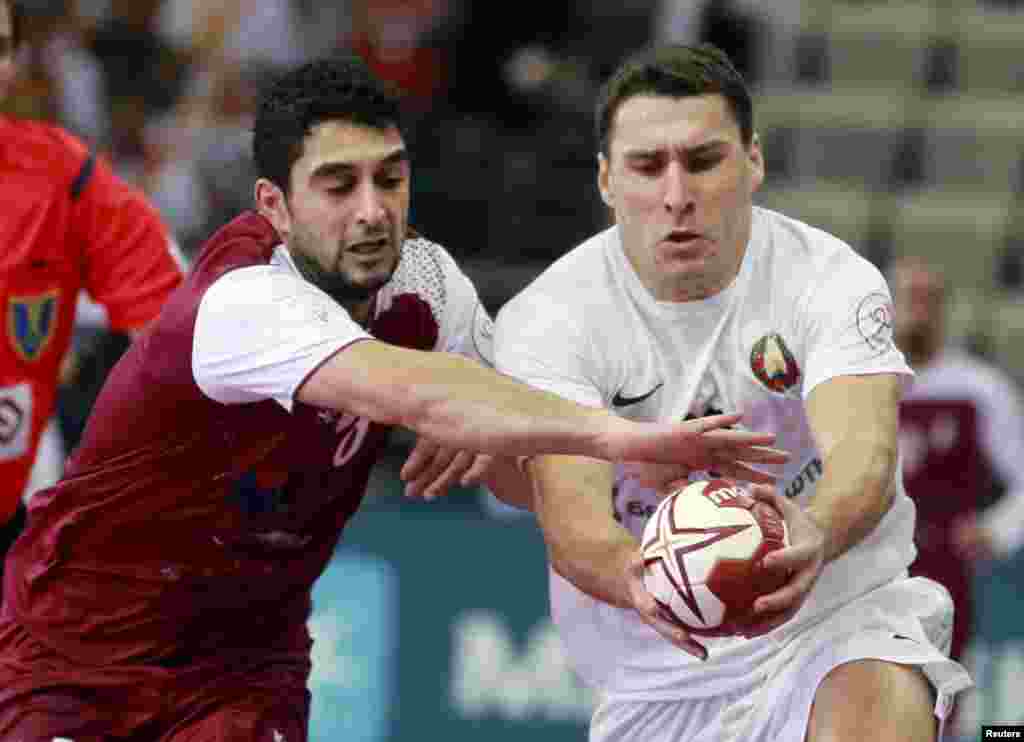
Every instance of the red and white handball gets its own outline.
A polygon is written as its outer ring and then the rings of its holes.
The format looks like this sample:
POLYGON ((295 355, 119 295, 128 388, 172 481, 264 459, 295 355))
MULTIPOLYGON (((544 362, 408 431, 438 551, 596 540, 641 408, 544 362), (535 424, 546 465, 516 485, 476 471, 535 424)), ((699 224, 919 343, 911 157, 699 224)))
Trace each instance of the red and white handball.
POLYGON ((762 561, 765 555, 788 544, 788 536, 784 518, 772 504, 757 500, 726 479, 695 481, 664 498, 645 525, 642 541, 642 552, 645 566, 644 583, 649 592, 693 633, 709 636, 734 635, 751 613, 754 600, 781 587, 787 577, 764 569, 762 561))

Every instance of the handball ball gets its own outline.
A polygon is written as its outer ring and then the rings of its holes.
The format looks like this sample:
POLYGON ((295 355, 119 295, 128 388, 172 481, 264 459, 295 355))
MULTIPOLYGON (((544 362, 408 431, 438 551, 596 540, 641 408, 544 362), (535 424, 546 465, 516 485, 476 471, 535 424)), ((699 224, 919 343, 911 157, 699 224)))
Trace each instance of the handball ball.
POLYGON ((781 514, 771 504, 754 499, 727 479, 699 480, 673 492, 662 501, 645 525, 641 547, 645 566, 644 579, 646 589, 693 633, 711 636, 727 636, 737 633, 743 621, 751 616, 754 599, 782 587, 787 575, 764 570, 762 562, 765 555, 788 544, 786 524, 781 514))

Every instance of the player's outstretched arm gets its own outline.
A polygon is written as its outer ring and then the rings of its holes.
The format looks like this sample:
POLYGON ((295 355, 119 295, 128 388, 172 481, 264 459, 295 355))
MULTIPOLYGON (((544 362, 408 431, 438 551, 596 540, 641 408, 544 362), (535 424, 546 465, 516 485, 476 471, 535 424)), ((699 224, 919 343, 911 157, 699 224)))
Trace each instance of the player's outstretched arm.
POLYGON ((411 350, 367 339, 344 348, 308 376, 295 395, 298 400, 314 406, 339 410, 388 424, 401 425, 450 447, 506 456, 526 456, 544 453, 574 454, 615 461, 641 461, 685 464, 694 468, 709 468, 735 461, 777 460, 786 454, 766 448, 775 440, 772 435, 723 429, 738 422, 739 415, 725 415, 674 424, 637 423, 613 415, 604 410, 582 406, 528 386, 458 355, 411 350))

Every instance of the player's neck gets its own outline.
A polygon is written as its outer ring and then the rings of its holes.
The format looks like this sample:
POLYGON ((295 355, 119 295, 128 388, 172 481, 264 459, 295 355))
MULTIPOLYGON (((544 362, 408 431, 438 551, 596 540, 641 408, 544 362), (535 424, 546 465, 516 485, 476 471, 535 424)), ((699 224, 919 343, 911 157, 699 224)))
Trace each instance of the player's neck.
POLYGON ((748 247, 748 241, 744 241, 741 248, 728 251, 725 263, 714 259, 709 260, 706 269, 674 274, 653 274, 647 282, 647 288, 658 301, 674 303, 694 302, 707 300, 725 291, 733 285, 740 272, 748 247))
POLYGON ((730 286, 735 278, 735 274, 723 278, 713 279, 703 276, 694 278, 667 282, 656 287, 649 287, 655 298, 660 302, 679 303, 702 301, 709 299, 719 294, 730 286))
POLYGON ((656 299, 661 302, 680 303, 704 301, 724 292, 735 282, 741 267, 744 253, 740 253, 735 263, 729 266, 723 271, 708 271, 682 275, 654 276, 647 288, 656 299))
POLYGON ((331 273, 324 270, 317 261, 300 250, 289 247, 289 253, 295 266, 302 277, 326 293, 347 311, 355 322, 366 328, 368 324, 376 290, 354 284, 345 276, 339 273, 331 273))

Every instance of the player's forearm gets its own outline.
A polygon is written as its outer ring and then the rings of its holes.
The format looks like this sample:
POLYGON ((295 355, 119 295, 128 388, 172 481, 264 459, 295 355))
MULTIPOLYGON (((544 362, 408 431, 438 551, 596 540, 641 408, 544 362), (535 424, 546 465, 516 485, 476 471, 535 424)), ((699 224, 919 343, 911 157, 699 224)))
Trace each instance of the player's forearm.
POLYGON ((890 508, 893 498, 897 457, 895 443, 883 440, 872 440, 869 436, 839 441, 825 458, 823 474, 807 512, 824 529, 826 544, 826 560, 835 559, 857 544, 875 528, 890 508))
POLYGON ((612 480, 609 463, 591 461, 578 457, 541 457, 530 462, 528 466, 534 477, 534 497, 535 511, 545 539, 550 563, 555 571, 579 589, 595 598, 616 606, 628 608, 632 605, 626 581, 626 564, 638 547, 636 539, 614 519, 611 509, 612 480))
POLYGON ((637 541, 624 529, 619 526, 618 533, 598 535, 590 534, 584 539, 573 540, 577 546, 565 549, 563 544, 554 545, 548 541, 548 559, 554 570, 578 589, 599 600, 621 608, 632 608, 625 580, 627 559, 638 549, 637 541), (578 548, 581 543, 587 543, 587 549, 578 548))
POLYGON ((559 452, 606 457, 611 451, 605 444, 604 433, 610 430, 616 421, 603 411, 579 406, 550 393, 535 390, 517 381, 482 368, 465 359, 451 357, 461 367, 452 369, 451 377, 444 384, 414 383, 409 389, 417 400, 409 407, 406 425, 430 435, 449 436, 452 443, 465 448, 488 451, 506 455, 530 455, 541 452, 559 452))
POLYGON ((533 389, 509 377, 498 374, 470 360, 452 354, 414 351, 366 340, 341 351, 308 379, 297 395, 300 400, 316 406, 333 408, 388 424, 401 425, 451 447, 508 456, 529 455, 554 451, 614 459, 613 439, 619 433, 638 426, 599 409, 574 404, 555 395, 533 389))

